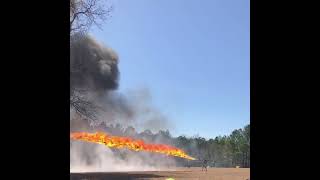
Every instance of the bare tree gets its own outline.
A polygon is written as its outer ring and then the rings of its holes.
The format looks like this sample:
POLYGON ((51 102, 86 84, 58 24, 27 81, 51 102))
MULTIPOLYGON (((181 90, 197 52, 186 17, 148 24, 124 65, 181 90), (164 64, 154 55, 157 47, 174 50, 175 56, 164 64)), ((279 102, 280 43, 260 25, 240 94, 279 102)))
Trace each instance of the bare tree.
POLYGON ((102 4, 102 0, 70 0, 70 33, 72 34, 78 32, 86 32, 93 25, 97 25, 95 26, 100 27, 100 23, 101 21, 105 21, 108 16, 110 16, 111 11, 113 10, 113 6, 104 7, 106 3, 102 4))
MULTIPOLYGON (((113 6, 104 6, 108 3, 102 3, 107 0, 70 0, 70 33, 71 39, 75 34, 84 36, 93 24, 94 25, 100 28, 100 23, 106 20, 106 18, 110 16, 111 11, 113 10, 113 6)), ((95 120, 97 116, 96 116, 98 108, 87 96, 88 93, 86 89, 78 89, 70 84, 70 108, 74 110, 77 114, 84 118, 84 119, 95 120)), ((82 64, 70 64, 70 77, 72 78, 73 74, 80 73, 82 64)), ((70 42, 70 48, 72 43, 70 42)))
POLYGON ((94 120, 97 118, 96 114, 98 110, 98 106, 96 106, 93 102, 86 98, 86 95, 87 91, 74 88, 69 92, 71 92, 70 99, 70 107, 81 117, 85 119, 94 120))

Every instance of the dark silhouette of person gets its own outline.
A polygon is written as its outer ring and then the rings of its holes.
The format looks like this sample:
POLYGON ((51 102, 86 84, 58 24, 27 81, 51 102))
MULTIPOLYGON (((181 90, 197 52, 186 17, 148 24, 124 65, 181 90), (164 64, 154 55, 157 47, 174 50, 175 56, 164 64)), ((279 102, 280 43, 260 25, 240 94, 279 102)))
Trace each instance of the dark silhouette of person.
POLYGON ((205 169, 207 172, 207 161, 206 158, 203 162, 202 167, 202 171, 205 169))

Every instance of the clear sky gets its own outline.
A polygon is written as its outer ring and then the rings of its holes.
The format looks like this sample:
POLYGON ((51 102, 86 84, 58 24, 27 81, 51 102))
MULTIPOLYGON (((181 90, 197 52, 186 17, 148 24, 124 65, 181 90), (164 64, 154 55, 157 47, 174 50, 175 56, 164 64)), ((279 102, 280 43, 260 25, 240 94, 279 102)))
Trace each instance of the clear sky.
POLYGON ((114 0, 110 1, 115 6, 110 19, 102 25, 102 30, 94 28, 92 33, 97 39, 113 49, 118 53, 120 61, 119 65, 121 74, 119 91, 124 92, 141 88, 148 88, 152 96, 152 103, 169 118, 173 124, 171 132, 174 136, 183 135, 191 136, 196 134, 208 138, 212 138, 218 135, 226 135, 236 128, 241 128, 250 122, 250 41, 249 0, 114 0))

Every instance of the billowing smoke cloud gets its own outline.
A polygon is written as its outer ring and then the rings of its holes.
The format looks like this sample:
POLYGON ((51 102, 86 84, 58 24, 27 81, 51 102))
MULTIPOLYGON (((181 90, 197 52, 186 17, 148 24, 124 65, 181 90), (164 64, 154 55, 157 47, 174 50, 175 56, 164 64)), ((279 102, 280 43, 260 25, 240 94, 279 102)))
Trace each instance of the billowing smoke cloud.
POLYGON ((91 37, 86 35, 77 34, 71 37, 71 50, 70 61, 71 69, 70 78, 71 76, 70 85, 71 90, 76 89, 82 89, 86 91, 85 98, 93 102, 98 108, 99 112, 95 113, 98 119, 95 123, 103 123, 107 124, 114 123, 119 123, 125 126, 137 126, 147 128, 153 131, 158 131, 168 127, 168 121, 165 115, 153 106, 150 92, 146 89, 141 89, 128 92, 124 94, 116 91, 119 84, 118 56, 113 50, 102 45, 91 37))
MULTIPOLYGON (((127 119, 130 119, 133 113, 131 109, 127 104, 123 96, 118 95, 115 91, 118 87, 119 76, 118 63, 118 55, 111 49, 106 47, 91 37, 91 36, 79 34, 74 34, 70 40, 70 87, 71 93, 77 92, 81 92, 81 99, 93 103, 94 109, 99 112, 93 112, 95 117, 102 113, 109 116, 100 116, 100 120, 108 121, 108 120, 116 118, 114 114, 120 115, 127 119)), ((78 123, 77 120, 70 125, 78 123)), ((88 108, 90 112, 88 105, 83 108, 88 108)), ((79 119, 79 117, 73 118, 71 119, 79 119)), ((97 124, 99 121, 95 121, 97 124)), ((82 124, 84 122, 78 122, 82 124)))
POLYGON ((83 88, 89 90, 93 92, 104 92, 108 90, 115 90, 118 86, 119 72, 117 64, 118 64, 118 55, 109 48, 104 47, 104 46, 96 41, 91 37, 85 35, 77 34, 71 37, 70 56, 70 62, 71 70, 70 74, 71 78, 71 88, 83 88))
MULTIPOLYGON (((103 125, 107 126, 119 123, 122 127, 133 126, 140 130, 149 129, 154 132, 168 128, 169 124, 165 115, 152 105, 152 99, 148 89, 141 89, 125 93, 121 93, 116 91, 119 85, 119 79, 118 56, 112 49, 106 47, 89 36, 77 34, 71 37, 70 42, 70 90, 80 89, 85 91, 84 98, 92 102, 98 107, 97 118, 95 121, 88 121, 77 114, 74 109, 70 108, 70 131, 85 131, 94 132, 100 130, 105 130, 103 125)), ((171 159, 160 158, 155 155, 124 151, 126 158, 121 158, 119 154, 105 147, 94 145, 87 143, 77 143, 71 142, 70 146, 71 160, 70 158, 71 171, 114 171, 130 169, 135 170, 150 170, 153 168, 175 163, 171 159), (149 164, 157 161, 158 165, 149 164)))

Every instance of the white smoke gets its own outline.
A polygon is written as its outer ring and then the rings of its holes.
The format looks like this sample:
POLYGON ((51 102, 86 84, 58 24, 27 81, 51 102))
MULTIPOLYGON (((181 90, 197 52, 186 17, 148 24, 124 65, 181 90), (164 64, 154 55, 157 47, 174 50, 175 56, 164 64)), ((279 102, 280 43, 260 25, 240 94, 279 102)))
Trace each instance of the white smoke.
POLYGON ((156 155, 140 152, 130 152, 127 150, 121 150, 125 154, 125 158, 121 158, 114 152, 109 148, 102 145, 83 142, 79 141, 79 142, 76 141, 71 143, 70 150, 70 172, 110 172, 133 171, 157 171, 167 169, 173 170, 172 167, 174 167, 175 163, 172 159, 161 157, 163 156, 156 155))

